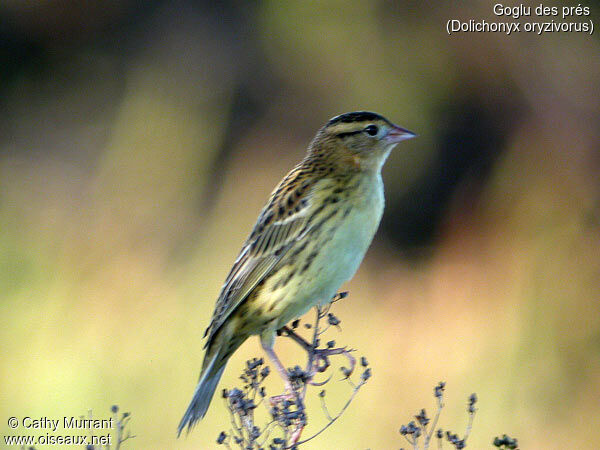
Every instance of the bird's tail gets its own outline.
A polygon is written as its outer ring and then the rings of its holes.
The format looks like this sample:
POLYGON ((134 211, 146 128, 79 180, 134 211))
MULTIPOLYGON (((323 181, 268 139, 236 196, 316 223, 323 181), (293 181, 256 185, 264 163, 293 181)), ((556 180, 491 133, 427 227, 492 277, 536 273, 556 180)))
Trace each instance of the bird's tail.
POLYGON ((229 358, 233 353, 245 340, 247 336, 242 337, 238 336, 232 339, 228 329, 224 328, 212 339, 208 346, 199 380, 190 403, 178 426, 178 438, 186 425, 189 432, 196 423, 204 417, 208 409, 219 381, 223 373, 226 364, 229 358))
POLYGON ((203 418, 207 411, 219 381, 225 368, 225 364, 217 365, 219 357, 219 352, 215 352, 206 366, 204 367, 190 403, 178 426, 178 438, 183 430, 187 425, 188 433, 196 422, 203 418))

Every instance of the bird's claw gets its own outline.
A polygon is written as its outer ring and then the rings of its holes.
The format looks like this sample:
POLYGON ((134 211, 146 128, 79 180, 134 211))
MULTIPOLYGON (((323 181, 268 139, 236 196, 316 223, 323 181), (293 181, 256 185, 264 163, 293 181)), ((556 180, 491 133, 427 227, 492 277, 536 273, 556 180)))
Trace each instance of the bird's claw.
POLYGON ((310 385, 318 387, 326 384, 332 379, 333 375, 330 375, 327 379, 321 382, 318 382, 312 381, 312 379, 308 382, 310 385))
POLYGON ((275 406, 285 401, 294 401, 298 398, 297 397, 295 392, 287 392, 287 389, 286 392, 283 394, 278 395, 270 397, 269 400, 271 406, 275 406))
POLYGON ((318 349, 315 350, 316 360, 316 366, 315 368, 317 372, 324 372, 330 365, 329 361, 328 356, 337 355, 344 355, 348 360, 350 364, 350 368, 346 370, 348 370, 347 376, 350 376, 353 372, 355 368, 356 364, 356 359, 350 353, 356 350, 352 349, 348 349, 345 347, 336 348, 318 349), (321 361, 323 361, 323 365, 321 365, 321 361))

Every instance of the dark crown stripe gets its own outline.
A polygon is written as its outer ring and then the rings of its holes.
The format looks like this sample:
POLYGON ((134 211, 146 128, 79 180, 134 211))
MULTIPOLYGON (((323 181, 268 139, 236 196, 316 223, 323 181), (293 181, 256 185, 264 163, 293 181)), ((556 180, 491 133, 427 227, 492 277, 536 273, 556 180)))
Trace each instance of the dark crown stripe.
POLYGON ((364 111, 353 112, 347 113, 337 116, 333 118, 328 122, 326 126, 330 126, 339 123, 347 123, 368 121, 381 120, 388 122, 386 119, 378 114, 372 112, 364 111))

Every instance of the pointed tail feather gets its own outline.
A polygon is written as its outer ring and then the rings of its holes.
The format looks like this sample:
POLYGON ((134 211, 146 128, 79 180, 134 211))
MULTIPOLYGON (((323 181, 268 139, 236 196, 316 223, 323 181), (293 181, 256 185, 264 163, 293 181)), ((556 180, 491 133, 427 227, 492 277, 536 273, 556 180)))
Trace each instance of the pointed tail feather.
POLYGON ((196 422, 204 417, 209 406, 219 381, 225 368, 224 363, 216 368, 216 362, 219 358, 219 352, 216 352, 209 363, 203 371, 191 401, 178 427, 178 438, 183 430, 187 425, 188 433, 196 422))

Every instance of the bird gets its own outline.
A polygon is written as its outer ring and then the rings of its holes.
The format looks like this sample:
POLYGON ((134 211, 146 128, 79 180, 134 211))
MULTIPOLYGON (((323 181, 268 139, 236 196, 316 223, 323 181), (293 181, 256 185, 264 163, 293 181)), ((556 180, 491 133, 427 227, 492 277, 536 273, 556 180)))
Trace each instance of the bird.
POLYGON ((305 157, 282 180, 272 192, 223 285, 215 306, 211 321, 205 333, 205 354, 199 379, 191 401, 178 426, 178 437, 187 425, 188 433, 205 415, 228 360, 241 344, 252 335, 259 335, 264 351, 286 382, 286 389, 292 389, 285 369, 273 349, 277 331, 315 306, 327 304, 342 285, 354 276, 378 228, 384 209, 384 189, 381 170, 392 149, 401 141, 413 138, 416 134, 396 125, 377 113, 366 111, 355 111, 333 117, 318 131, 308 147, 305 157))

